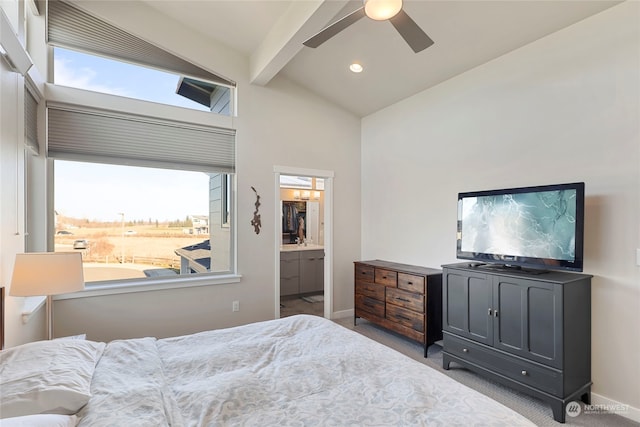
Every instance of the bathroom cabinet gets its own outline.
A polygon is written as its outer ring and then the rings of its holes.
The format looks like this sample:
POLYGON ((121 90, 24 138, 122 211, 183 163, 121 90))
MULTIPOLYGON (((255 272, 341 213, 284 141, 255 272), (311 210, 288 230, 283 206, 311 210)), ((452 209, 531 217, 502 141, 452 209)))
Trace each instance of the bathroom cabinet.
POLYGON ((302 246, 300 250, 295 250, 281 251, 280 256, 280 296, 288 296, 300 294, 310 294, 323 292, 324 288, 324 249, 304 249, 302 246))

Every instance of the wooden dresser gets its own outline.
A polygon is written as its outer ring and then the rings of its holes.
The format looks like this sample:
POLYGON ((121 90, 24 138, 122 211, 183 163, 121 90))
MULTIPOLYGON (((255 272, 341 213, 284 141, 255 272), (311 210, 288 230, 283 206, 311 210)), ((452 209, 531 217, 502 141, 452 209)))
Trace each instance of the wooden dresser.
POLYGON ((442 274, 440 270, 379 260, 355 262, 355 314, 354 323, 360 317, 424 344, 424 356, 427 357, 427 347, 442 338, 442 274))

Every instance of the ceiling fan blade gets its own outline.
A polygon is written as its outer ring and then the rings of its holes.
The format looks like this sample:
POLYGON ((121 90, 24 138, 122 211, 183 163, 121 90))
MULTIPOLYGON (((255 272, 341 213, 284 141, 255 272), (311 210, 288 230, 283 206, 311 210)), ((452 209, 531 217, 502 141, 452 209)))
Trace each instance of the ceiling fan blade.
POLYGON ((400 12, 389 20, 415 53, 419 52, 434 44, 434 42, 415 22, 404 10, 400 10, 400 12))
POLYGON ((360 19, 365 16, 364 6, 349 14, 325 28, 315 35, 302 43, 306 46, 316 48, 329 39, 344 29, 356 22, 360 19))

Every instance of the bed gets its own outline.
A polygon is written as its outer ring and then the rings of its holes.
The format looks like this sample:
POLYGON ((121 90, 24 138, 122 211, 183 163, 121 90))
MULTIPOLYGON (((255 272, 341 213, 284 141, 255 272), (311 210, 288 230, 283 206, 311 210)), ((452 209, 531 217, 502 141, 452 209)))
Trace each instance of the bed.
MULTIPOLYGON (((71 387, 85 387, 68 408, 63 408, 60 396, 45 412, 65 413, 70 423, 83 427, 120 426, 340 426, 405 426, 412 425, 447 426, 534 426, 527 419, 493 400, 408 357, 333 322, 316 316, 298 315, 291 317, 166 339, 144 338, 113 341, 107 344, 84 340, 62 339, 33 343, 0 352, 0 373, 3 383, 1 416, 31 416, 27 413, 7 412, 8 394, 19 393, 33 378, 21 384, 20 376, 11 365, 29 359, 42 368, 42 376, 52 377, 43 389, 55 386, 56 376, 65 383, 65 375, 75 375, 71 387), (78 354, 82 362, 69 358, 59 367, 37 352, 52 345, 52 358, 65 358, 67 349, 78 354)), ((30 413, 43 412, 42 402, 48 400, 32 392, 22 397, 22 410, 30 413)))

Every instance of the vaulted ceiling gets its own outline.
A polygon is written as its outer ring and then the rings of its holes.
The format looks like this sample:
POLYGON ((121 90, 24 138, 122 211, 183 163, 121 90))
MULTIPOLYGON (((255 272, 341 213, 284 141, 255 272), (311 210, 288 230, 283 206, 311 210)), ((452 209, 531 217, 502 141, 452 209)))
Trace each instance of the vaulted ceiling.
POLYGON ((280 74, 359 116, 365 116, 570 25, 621 2, 616 0, 505 0, 495 1, 473 0, 404 0, 404 9, 423 30, 435 41, 434 45, 418 53, 413 52, 389 22, 377 22, 364 17, 315 49, 303 46, 304 41, 338 18, 360 7, 362 1, 330 0, 297 0, 291 1, 269 0, 143 0, 152 8, 189 26, 205 36, 241 52, 251 58, 251 82, 264 86, 276 75, 280 74), (348 65, 358 61, 364 68, 364 72, 353 74, 348 65))

